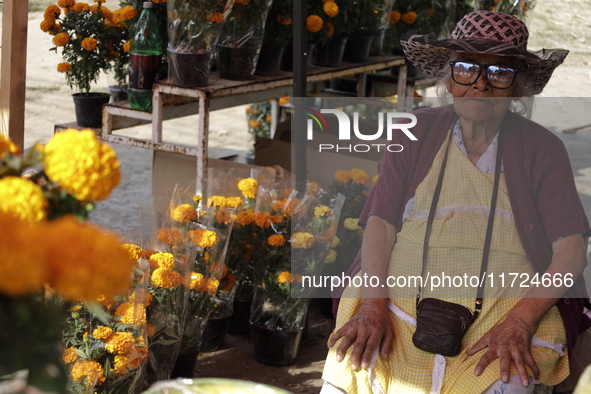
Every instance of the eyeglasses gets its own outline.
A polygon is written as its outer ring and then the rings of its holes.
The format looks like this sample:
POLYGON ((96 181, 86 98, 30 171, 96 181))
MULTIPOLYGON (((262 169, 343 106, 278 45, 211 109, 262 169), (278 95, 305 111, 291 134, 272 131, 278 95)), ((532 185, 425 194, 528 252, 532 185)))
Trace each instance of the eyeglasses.
POLYGON ((484 65, 472 62, 464 61, 451 61, 450 64, 452 72, 452 77, 455 82, 462 85, 470 85, 476 82, 484 69, 486 72, 486 77, 489 84, 493 87, 499 89, 506 89, 511 87, 514 81, 518 70, 512 67, 497 65, 484 65))

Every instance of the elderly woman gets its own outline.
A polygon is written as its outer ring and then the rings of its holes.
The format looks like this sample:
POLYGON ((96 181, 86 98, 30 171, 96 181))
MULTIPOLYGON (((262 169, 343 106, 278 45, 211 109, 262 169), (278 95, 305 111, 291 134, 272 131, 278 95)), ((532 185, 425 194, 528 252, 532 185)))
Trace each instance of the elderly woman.
POLYGON ((323 375, 323 393, 532 393, 536 384, 555 385, 569 375, 568 356, 575 346, 577 335, 591 325, 587 308, 591 308, 581 275, 586 263, 586 239, 591 232, 575 187, 569 159, 561 141, 549 131, 508 109, 522 98, 540 93, 554 70, 565 58, 567 50, 526 51, 528 29, 519 19, 498 12, 479 11, 464 16, 448 40, 437 40, 433 34, 424 36, 411 33, 402 38, 406 56, 418 69, 436 78, 453 98, 453 105, 416 111, 417 125, 411 130, 419 141, 391 141, 406 146, 402 153, 386 153, 379 175, 359 222, 366 227, 361 250, 350 272, 380 278, 381 286, 345 289, 340 300, 335 331, 329 341, 330 348, 323 375), (573 279, 535 284, 545 273, 548 278, 573 279), (410 279, 420 276, 427 281, 416 288, 410 279), (445 281, 445 276, 465 278, 462 283, 445 281), (387 282, 386 278, 405 278, 409 281, 387 282))

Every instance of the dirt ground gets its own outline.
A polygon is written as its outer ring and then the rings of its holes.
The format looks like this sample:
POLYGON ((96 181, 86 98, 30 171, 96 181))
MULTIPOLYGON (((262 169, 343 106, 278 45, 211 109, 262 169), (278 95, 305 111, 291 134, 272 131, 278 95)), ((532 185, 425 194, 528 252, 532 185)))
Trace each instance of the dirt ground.
MULTIPOLYGON (((558 98, 581 97, 577 104, 585 108, 578 114, 591 113, 591 12, 591 0, 540 0, 527 22, 530 28, 530 49, 551 48, 566 48, 572 50, 563 66, 558 68, 541 97, 558 98)), ((289 367, 267 367, 254 361, 248 336, 228 335, 224 347, 217 352, 201 354, 196 371, 200 377, 227 377, 256 381, 281 387, 296 393, 316 393, 322 384, 321 375, 326 355, 326 341, 332 329, 333 322, 320 314, 317 307, 312 307, 309 328, 313 345, 302 347, 296 364, 289 367)), ((28 49, 26 105, 25 142, 27 148, 36 142, 47 142, 53 134, 54 125, 74 121, 74 108, 70 94, 75 93, 66 86, 64 76, 56 71, 56 65, 60 60, 59 56, 49 51, 52 38, 38 30, 43 13, 35 12, 30 14, 28 49)), ((109 199, 99 204, 91 219, 137 242, 146 237, 141 231, 141 213, 152 205, 152 151, 117 144, 115 148, 122 164, 123 181, 109 199)), ((251 148, 245 116, 245 105, 212 112, 210 119, 210 155, 218 158, 222 147, 239 153, 241 158, 251 148)), ((575 134, 562 134, 565 123, 554 119, 554 130, 565 143, 571 156, 576 179, 587 213, 591 218, 591 128, 582 129, 575 134)), ((172 142, 195 143, 196 127, 195 116, 165 122, 164 139, 172 142)), ((571 127, 591 123, 576 116, 567 119, 571 127)), ((126 131, 131 135, 149 135, 149 126, 126 131)), ((545 112, 542 101, 534 117, 552 117, 553 112, 545 112)), ((103 76, 95 90, 107 91, 109 77, 103 76)))

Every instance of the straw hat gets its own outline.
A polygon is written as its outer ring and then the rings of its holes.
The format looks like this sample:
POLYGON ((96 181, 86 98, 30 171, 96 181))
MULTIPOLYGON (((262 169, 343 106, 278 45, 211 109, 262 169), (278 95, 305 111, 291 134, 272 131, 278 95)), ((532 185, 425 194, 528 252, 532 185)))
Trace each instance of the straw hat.
POLYGON ((562 63, 569 52, 563 49, 543 49, 535 52, 527 50, 528 30, 526 26, 520 19, 504 13, 488 11, 476 11, 466 15, 458 22, 449 39, 438 40, 435 34, 422 35, 415 32, 409 32, 400 39, 407 59, 415 66, 429 76, 440 79, 444 77, 443 69, 450 58, 452 51, 487 54, 516 57, 521 59, 527 64, 527 69, 519 72, 525 72, 530 83, 533 94, 539 94, 548 82, 555 68, 562 63))

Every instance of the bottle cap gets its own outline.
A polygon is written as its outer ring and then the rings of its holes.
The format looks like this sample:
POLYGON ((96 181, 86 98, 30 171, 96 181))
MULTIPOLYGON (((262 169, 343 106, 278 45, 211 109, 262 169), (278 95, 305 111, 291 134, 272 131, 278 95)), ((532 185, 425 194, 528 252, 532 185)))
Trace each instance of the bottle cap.
POLYGON ((143 8, 152 8, 153 4, 151 1, 147 1, 143 2, 143 8))

